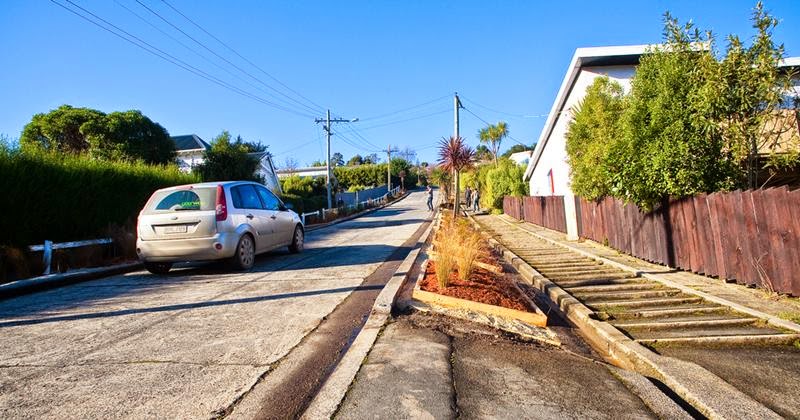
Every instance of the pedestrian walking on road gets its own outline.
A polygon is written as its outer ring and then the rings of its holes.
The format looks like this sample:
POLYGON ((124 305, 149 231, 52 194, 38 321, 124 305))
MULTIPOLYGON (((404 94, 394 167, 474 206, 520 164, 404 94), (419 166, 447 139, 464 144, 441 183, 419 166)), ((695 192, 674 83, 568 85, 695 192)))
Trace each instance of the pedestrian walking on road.
POLYGON ((433 204, 433 191, 430 185, 428 185, 426 190, 427 194, 427 204, 429 211, 434 211, 433 204))
POLYGON ((475 189, 473 193, 472 192, 473 204, 473 208, 474 212, 478 212, 480 210, 479 206, 480 194, 478 189, 475 189))

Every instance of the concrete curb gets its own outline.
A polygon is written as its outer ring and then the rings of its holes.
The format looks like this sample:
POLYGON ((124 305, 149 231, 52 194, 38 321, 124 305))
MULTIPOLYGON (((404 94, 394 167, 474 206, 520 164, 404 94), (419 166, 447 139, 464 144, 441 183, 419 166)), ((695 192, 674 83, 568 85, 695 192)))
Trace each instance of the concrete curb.
POLYGON ((384 208, 388 206, 399 202, 406 198, 411 193, 407 191, 403 195, 399 197, 395 200, 387 203, 380 206, 365 210, 345 217, 321 224, 317 224, 311 225, 305 228, 305 231, 308 232, 324 228, 357 218, 374 212, 384 208))
POLYGON ((701 413, 709 418, 716 419, 760 418, 782 418, 777 414, 704 368, 696 364, 656 354, 628 337, 608 323, 594 319, 594 312, 558 286, 542 275, 522 259, 482 230, 507 261, 512 264, 523 277, 548 296, 554 308, 580 330, 594 348, 604 355, 609 362, 640 374, 658 379, 701 413))
POLYGON ((421 251, 421 247, 426 241, 432 230, 433 222, 420 237, 414 247, 403 261, 377 297, 372 310, 365 324, 347 351, 303 414, 302 419, 328 419, 333 416, 347 393, 361 366, 391 314, 391 310, 402 285, 406 280, 421 251))
POLYGON ((125 273, 141 269, 143 266, 141 262, 133 262, 113 266, 84 269, 66 273, 53 274, 21 280, 0 285, 0 300, 19 296, 31 293, 104 277, 111 275, 125 273))
MULTIPOLYGON (((597 260, 609 265, 634 274, 634 275, 658 282, 666 286, 678 289, 685 293, 701 297, 708 301, 732 308, 737 311, 762 319, 772 326, 800 333, 800 325, 754 309, 730 301, 719 297, 669 280, 660 275, 642 271, 622 263, 612 260, 564 243, 542 236, 519 225, 518 227, 533 236, 552 244, 557 245, 590 258, 597 260)), ((508 224, 517 225, 521 224, 508 221, 504 215, 499 217, 500 220, 508 224)))

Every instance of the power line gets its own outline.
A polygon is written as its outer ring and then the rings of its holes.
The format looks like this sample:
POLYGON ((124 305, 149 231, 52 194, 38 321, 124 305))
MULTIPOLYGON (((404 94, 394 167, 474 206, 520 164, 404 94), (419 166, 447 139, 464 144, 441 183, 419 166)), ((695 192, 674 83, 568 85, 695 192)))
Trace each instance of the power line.
POLYGON ((316 107, 315 112, 323 110, 324 107, 314 102, 288 86, 275 77, 258 66, 254 63, 243 56, 237 51, 212 34, 180 11, 165 0, 160 0, 166 5, 196 27, 219 43, 240 58, 283 87, 316 107))
POLYGON ((395 111, 365 118, 362 118, 361 121, 365 121, 379 119, 389 116, 392 116, 401 113, 428 105, 442 100, 451 96, 449 94, 420 104, 405 108, 395 111))
POLYGON ((252 87, 273 97, 274 95, 249 81, 242 78, 242 77, 207 57, 160 28, 125 5, 118 0, 114 0, 116 4, 135 16, 143 22, 153 28, 201 58, 205 61, 230 75, 240 81, 252 87))
MULTIPOLYGON (((470 109, 463 107, 461 108, 463 109, 484 123, 488 125, 493 125, 473 112, 470 109)), ((520 141, 509 134, 508 133, 507 137, 512 140, 521 145, 528 147, 528 145, 520 141)))
MULTIPOLYGON (((192 36, 151 8, 145 4, 140 0, 135 0, 138 4, 170 26, 191 40, 198 45, 218 58, 269 89, 283 96, 296 103, 300 106, 313 113, 317 112, 320 110, 309 106, 291 97, 276 89, 237 65, 210 48, 203 43, 192 36)), ((277 100, 286 102, 286 100, 278 97, 270 93, 265 92, 270 96, 277 100)), ((297 106, 287 102, 284 106, 297 106)))
POLYGON ((537 118, 546 117, 550 114, 538 114, 534 115, 516 114, 502 111, 487 107, 469 99, 463 97, 460 97, 469 103, 478 107, 494 113, 501 114, 517 118, 537 118))
POLYGON ((68 3, 107 25, 108 27, 103 25, 81 13, 64 5, 54 0, 49 1, 94 25, 114 35, 123 40, 132 44, 149 53, 200 77, 231 91, 277 109, 292 113, 306 117, 310 117, 311 115, 300 113, 269 101, 243 90, 185 62, 141 39, 69 0, 66 0, 68 3), (116 29, 116 31, 109 28, 110 27, 116 29))
POLYGON ((443 110, 427 114, 399 120, 380 124, 375 125, 367 127, 363 127, 359 130, 363 131, 390 125, 397 124, 410 121, 429 117, 449 112, 453 111, 450 108, 443 110))

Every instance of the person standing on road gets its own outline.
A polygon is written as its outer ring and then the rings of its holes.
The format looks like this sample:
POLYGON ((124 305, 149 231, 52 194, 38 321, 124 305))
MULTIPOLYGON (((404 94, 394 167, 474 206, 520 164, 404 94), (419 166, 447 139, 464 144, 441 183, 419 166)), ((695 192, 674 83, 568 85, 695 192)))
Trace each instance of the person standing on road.
POLYGON ((429 211, 434 211, 433 204, 433 191, 430 185, 428 185, 426 190, 427 194, 427 204, 429 211))
POLYGON ((475 189, 472 194, 473 202, 473 208, 474 212, 478 212, 480 210, 479 205, 480 194, 478 189, 475 189))
POLYGON ((472 200, 472 196, 471 194, 472 192, 469 186, 468 185, 465 189, 465 198, 464 202, 467 208, 468 208, 471 203, 472 203, 471 198, 472 200))

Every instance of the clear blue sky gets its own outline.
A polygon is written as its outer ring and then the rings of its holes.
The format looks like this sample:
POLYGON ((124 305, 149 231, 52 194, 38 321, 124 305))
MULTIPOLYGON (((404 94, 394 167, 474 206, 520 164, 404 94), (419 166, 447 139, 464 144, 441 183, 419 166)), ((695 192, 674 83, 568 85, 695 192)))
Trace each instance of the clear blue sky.
MULTIPOLYGON (((691 18, 700 28, 713 30, 718 36, 733 33, 750 38, 749 16, 755 1, 617 1, 613 2, 519 1, 216 1, 167 0, 173 6, 282 83, 320 106, 315 113, 292 102, 290 107, 303 115, 282 111, 226 89, 164 61, 92 25, 48 0, 4 0, 0 12, 0 132, 15 140, 32 115, 66 104, 108 111, 138 109, 176 135, 194 133, 209 141, 223 129, 269 145, 279 166, 290 156, 303 165, 324 157, 324 136, 312 117, 322 117, 327 107, 338 117, 363 119, 351 125, 371 144, 385 148, 387 144, 417 149, 420 161, 435 161, 435 141, 453 133, 452 92, 459 92, 466 107, 487 121, 507 120, 513 138, 528 144, 535 142, 549 110, 575 47, 653 43, 661 41, 662 13, 667 10, 683 21, 691 18), (402 112, 394 112, 436 99, 427 105, 402 112)), ((306 101, 245 62, 158 0, 138 0, 256 79, 243 74, 173 28, 133 0, 71 0, 82 7, 205 72, 271 102, 280 102, 263 91, 288 100, 265 87, 262 82, 301 102, 306 101), (216 66, 144 22, 140 17, 211 60, 216 66)), ((800 56, 800 3, 796 0, 766 1, 767 8, 782 21, 774 38, 785 45, 788 56, 800 56)), ((334 126, 333 149, 348 158, 357 152, 363 155, 376 149, 341 125, 334 126)), ((461 135, 477 146, 476 131, 485 124, 462 110, 461 135)), ((504 149, 514 143, 507 139, 504 149)), ((55 0, 70 7, 66 0, 55 0)))

